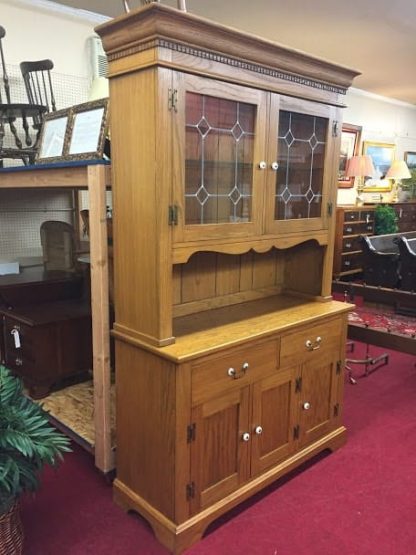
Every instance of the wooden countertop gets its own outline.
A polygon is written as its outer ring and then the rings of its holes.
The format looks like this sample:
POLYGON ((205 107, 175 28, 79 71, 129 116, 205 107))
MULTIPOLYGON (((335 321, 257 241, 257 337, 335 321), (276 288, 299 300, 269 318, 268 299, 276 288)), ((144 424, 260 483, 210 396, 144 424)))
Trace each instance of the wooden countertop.
POLYGON ((131 342, 172 361, 176 363, 180 363, 227 348, 233 347, 247 342, 274 334, 290 330, 297 326, 310 323, 321 318, 330 318, 349 311, 353 309, 354 305, 344 302, 334 301, 321 302, 302 299, 292 296, 277 296, 216 309, 182 317, 174 320, 174 334, 177 341, 173 344, 159 348, 146 344, 134 339, 127 339, 117 332, 113 333, 119 339, 131 342))

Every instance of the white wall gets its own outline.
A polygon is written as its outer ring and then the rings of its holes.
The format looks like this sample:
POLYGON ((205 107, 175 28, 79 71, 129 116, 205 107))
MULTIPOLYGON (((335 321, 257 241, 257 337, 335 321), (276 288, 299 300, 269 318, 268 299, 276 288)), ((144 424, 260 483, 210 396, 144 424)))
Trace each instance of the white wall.
MULTIPOLYGON (((6 36, 3 42, 6 63, 10 81, 12 102, 26 102, 27 98, 20 72, 19 63, 25 60, 52 59, 54 63, 52 79, 58 109, 86 101, 89 97, 91 75, 89 69, 87 38, 94 34, 94 27, 108 18, 73 9, 45 0, 0 0, 0 24, 6 29, 6 36)), ((41 223, 48 219, 71 221, 73 217, 71 192, 47 190, 26 191, 17 190, 0 190, 0 258, 26 260, 41 253, 39 228, 41 223)), ((18 161, 4 160, 5 166, 16 165, 18 161)), ((6 136, 6 144, 14 144, 9 132, 6 136)))
POLYGON ((0 0, 1 25, 6 29, 6 36, 4 40, 6 63, 18 65, 22 60, 33 60, 51 58, 58 73, 84 77, 88 76, 87 38, 94 34, 94 27, 108 18, 80 10, 74 10, 46 0, 0 0))
MULTIPOLYGON (((344 112, 343 122, 362 126, 362 141, 373 141, 396 144, 395 157, 402 160, 405 151, 416 151, 416 106, 397 101, 362 91, 358 89, 351 88, 347 93, 345 102, 347 106, 344 112)), ((338 204, 355 204, 356 190, 352 189, 338 189, 338 204)))

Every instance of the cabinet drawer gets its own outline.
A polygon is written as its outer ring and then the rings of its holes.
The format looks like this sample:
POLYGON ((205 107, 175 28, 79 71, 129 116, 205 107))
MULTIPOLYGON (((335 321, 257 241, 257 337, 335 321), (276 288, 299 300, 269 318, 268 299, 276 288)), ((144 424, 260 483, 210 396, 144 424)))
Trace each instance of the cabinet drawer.
POLYGON ((4 328, 5 330, 5 346, 8 351, 16 351, 16 353, 23 352, 23 351, 28 355, 32 353, 33 347, 33 329, 22 324, 14 322, 11 320, 6 320, 4 328), (17 335, 16 340, 14 333, 17 335))
POLYGON ((367 223, 374 222, 375 216, 375 212, 373 211, 364 210, 360 212, 360 220, 365 222, 367 223))
POLYGON ((290 333, 281 337, 280 360, 280 366, 283 368, 292 365, 297 365, 303 362, 309 361, 322 356, 339 356, 340 339, 342 328, 342 318, 328 320, 290 333))
POLYGON ((349 238, 344 238, 342 244, 342 252, 361 251, 362 249, 362 245, 360 237, 353 237, 349 238))
POLYGON ((359 223, 345 223, 343 227, 343 234, 344 236, 364 234, 368 234, 373 233, 374 226, 373 222, 365 223, 364 221, 359 223))
POLYGON ((23 374, 21 375, 27 376, 28 374, 35 373, 37 368, 36 361, 30 356, 28 356, 24 353, 16 351, 6 351, 6 364, 18 374, 23 374))
POLYGON ((344 272, 361 268, 362 264, 362 253, 356 253, 354 254, 349 254, 342 256, 341 261, 341 271, 344 272))
POLYGON ((360 215, 359 211, 346 211, 344 214, 344 221, 347 222, 355 221, 359 221, 360 217, 360 215))
POLYGON ((195 363, 192 368, 192 401, 194 405, 227 391, 232 388, 239 388, 250 383, 273 373, 278 368, 278 338, 270 341, 255 344, 249 343, 245 347, 228 351, 223 354, 205 358, 199 363, 195 363))

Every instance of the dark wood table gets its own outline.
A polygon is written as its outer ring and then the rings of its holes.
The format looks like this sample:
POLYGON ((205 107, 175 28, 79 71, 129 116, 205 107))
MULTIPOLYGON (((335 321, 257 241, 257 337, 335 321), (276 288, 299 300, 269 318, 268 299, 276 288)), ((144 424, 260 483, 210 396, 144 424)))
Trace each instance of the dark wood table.
POLYGON ((23 268, 19 274, 12 274, 0 275, 0 306, 13 308, 30 304, 36 304, 60 300, 80 298, 83 296, 83 275, 80 273, 60 271, 46 271, 43 266, 23 268))

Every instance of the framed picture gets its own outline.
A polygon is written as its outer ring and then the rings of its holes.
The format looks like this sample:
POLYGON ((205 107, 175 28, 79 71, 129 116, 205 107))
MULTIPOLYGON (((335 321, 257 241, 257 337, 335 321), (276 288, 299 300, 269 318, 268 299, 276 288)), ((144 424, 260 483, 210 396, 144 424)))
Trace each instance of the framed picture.
POLYGON ((346 171, 348 160, 353 156, 358 154, 360 145, 362 127, 350 124, 343 124, 342 128, 341 139, 340 155, 338 173, 338 188, 352 188, 354 184, 354 178, 346 176, 346 171))
POLYGON ((64 155, 66 160, 75 160, 98 159, 103 157, 104 147, 107 129, 108 119, 108 98, 104 98, 71 107, 71 118, 69 125, 68 140, 67 149, 64 155))
POLYGON ((386 192, 391 191, 391 181, 384 178, 395 157, 395 146, 394 144, 365 141, 363 144, 363 154, 371 156, 376 172, 375 176, 365 181, 364 192, 386 192))
POLYGON ((62 161, 99 159, 103 157, 108 121, 108 97, 77 105, 55 112, 51 112, 45 115, 40 135, 36 163, 41 164, 62 161))
POLYGON ((36 160, 36 163, 51 163, 62 159, 66 150, 68 138, 68 123, 70 119, 70 108, 45 114, 39 139, 39 143, 36 160))
POLYGON ((416 169, 416 152, 412 152, 408 151, 404 153, 404 160, 410 170, 415 169, 416 169))

